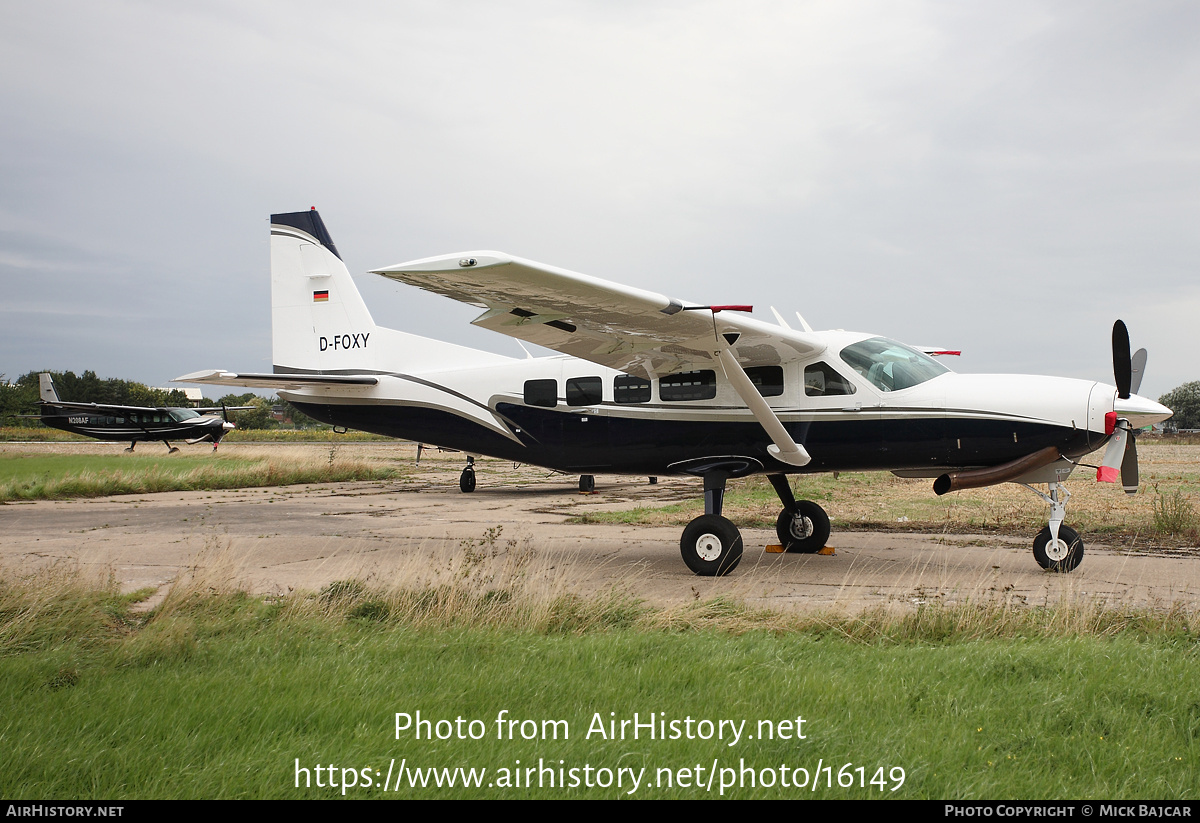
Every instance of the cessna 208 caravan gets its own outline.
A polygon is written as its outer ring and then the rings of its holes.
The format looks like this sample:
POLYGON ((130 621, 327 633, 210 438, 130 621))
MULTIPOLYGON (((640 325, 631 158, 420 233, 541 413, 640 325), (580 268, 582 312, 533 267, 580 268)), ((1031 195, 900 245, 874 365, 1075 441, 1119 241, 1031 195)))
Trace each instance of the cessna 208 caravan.
MULTIPOLYGON (((1124 323, 1113 328, 1116 387, 1085 380, 1035 376, 957 374, 921 351, 876 335, 839 331, 796 330, 743 315, 750 307, 699 305, 492 251, 453 254, 389 266, 372 272, 478 307, 475 325, 558 351, 558 356, 513 359, 376 326, 317 211, 271 216, 272 373, 195 372, 175 382, 271 387, 305 413, 328 423, 577 474, 692 475, 703 479, 705 513, 686 526, 681 541, 682 558, 697 575, 725 575, 737 565, 744 549, 738 528, 721 514, 727 480, 765 473, 783 503, 776 530, 786 551, 811 553, 823 548, 831 530, 828 515, 814 502, 796 499, 786 476, 797 473, 890 470, 901 476, 935 478, 935 493, 1012 481, 1027 485, 1050 505, 1048 524, 1034 540, 1034 557, 1043 568, 1069 572, 1084 555, 1078 533, 1063 524, 1068 494, 1063 484, 1084 456, 1108 444, 1097 479, 1115 481, 1119 466, 1128 490, 1137 488, 1133 430, 1170 417, 1171 410, 1135 394, 1146 355, 1131 358, 1124 323), (1049 484, 1047 494, 1029 484, 1049 484)), ((465 492, 475 487, 469 463, 459 484, 465 492)))
MULTIPOLYGON (((171 439, 185 439, 190 444, 211 440, 215 452, 222 437, 236 426, 228 420, 227 407, 198 408, 170 407, 145 407, 63 401, 59 398, 50 373, 41 373, 39 377, 40 413, 36 416, 44 425, 102 440, 131 442, 126 452, 133 452, 137 442, 144 440, 162 440, 171 454, 180 451, 169 443, 171 439), (219 410, 223 412, 222 417, 207 413, 219 410)), ((235 411, 253 407, 231 407, 235 411)))

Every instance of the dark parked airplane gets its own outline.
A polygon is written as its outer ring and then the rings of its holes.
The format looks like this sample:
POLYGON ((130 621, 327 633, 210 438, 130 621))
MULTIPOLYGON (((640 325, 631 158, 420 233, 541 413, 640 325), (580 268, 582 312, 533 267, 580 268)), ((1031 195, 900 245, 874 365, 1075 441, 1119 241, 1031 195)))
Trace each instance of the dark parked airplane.
MULTIPOLYGON (((50 373, 40 373, 40 419, 44 425, 102 440, 132 442, 126 452, 132 452, 138 441, 161 440, 173 454, 179 450, 170 444, 171 439, 185 439, 190 444, 210 440, 215 451, 221 438, 236 426, 227 419, 225 407, 192 409, 179 407, 146 407, 68 402, 58 398, 50 373), (221 417, 208 412, 223 411, 221 417)), ((232 407, 236 410, 253 407, 232 407)))

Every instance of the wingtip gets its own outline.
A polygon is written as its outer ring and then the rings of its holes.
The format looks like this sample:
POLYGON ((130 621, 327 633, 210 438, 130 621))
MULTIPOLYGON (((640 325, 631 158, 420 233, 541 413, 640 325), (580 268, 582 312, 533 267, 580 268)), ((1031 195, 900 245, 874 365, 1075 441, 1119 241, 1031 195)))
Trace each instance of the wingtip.
POLYGON ((229 373, 219 370, 210 369, 189 373, 175 378, 168 382, 177 383, 190 383, 205 382, 215 377, 227 376, 229 373))

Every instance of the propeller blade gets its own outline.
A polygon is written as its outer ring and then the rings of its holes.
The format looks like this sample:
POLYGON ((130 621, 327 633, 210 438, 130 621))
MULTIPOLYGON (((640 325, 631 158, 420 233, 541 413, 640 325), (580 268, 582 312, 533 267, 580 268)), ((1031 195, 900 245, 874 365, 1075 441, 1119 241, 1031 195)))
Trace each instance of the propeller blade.
POLYGON ((1131 379, 1130 392, 1136 395, 1139 391, 1147 359, 1147 350, 1141 347, 1133 356, 1131 362, 1131 379))
POLYGON ((224 403, 221 407, 222 409, 222 414, 225 422, 229 422, 228 412, 224 403))
POLYGON ((1131 436, 1127 442, 1121 467, 1121 480, 1125 492, 1131 495, 1137 493, 1139 486, 1139 477, 1138 460, 1136 448, 1136 439, 1131 436))
POLYGON ((1114 323, 1112 338, 1113 362, 1114 373, 1118 394, 1121 399, 1128 399, 1130 395, 1132 372, 1129 337, 1127 327, 1120 319, 1114 323))

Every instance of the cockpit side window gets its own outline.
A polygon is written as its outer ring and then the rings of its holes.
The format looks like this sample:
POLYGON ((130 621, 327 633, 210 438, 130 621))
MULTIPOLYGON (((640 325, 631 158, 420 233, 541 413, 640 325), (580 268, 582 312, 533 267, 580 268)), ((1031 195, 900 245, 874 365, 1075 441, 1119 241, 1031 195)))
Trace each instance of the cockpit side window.
POLYGON ((854 394, 856 389, 852 383, 826 363, 820 362, 805 366, 804 375, 804 381, 805 395, 811 397, 845 395, 854 394))
POLYGON ((896 391, 916 386, 950 370, 923 353, 898 342, 879 337, 846 346, 840 353, 840 358, 881 391, 896 391))

